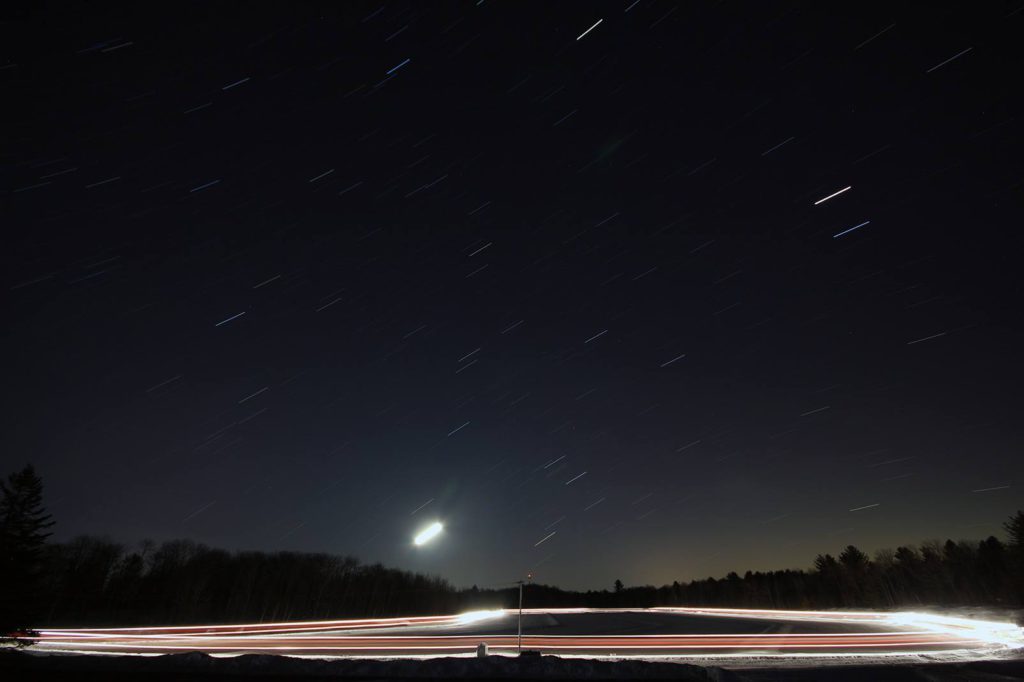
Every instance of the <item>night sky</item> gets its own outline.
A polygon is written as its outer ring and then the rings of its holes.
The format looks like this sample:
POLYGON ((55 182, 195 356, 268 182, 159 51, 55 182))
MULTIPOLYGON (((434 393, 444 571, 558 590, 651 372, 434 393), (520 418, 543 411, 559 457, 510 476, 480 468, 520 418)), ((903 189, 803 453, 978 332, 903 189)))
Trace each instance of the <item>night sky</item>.
POLYGON ((33 462, 43 477, 59 540, 88 532, 127 542, 181 537, 231 549, 326 551, 444 576, 458 585, 495 586, 535 571, 537 581, 573 588, 679 581, 736 571, 809 566, 816 554, 855 544, 867 551, 934 538, 984 538, 1021 505, 1024 480, 1024 329, 1020 231, 1024 228, 1024 6, 1021 1, 905 4, 724 2, 377 2, 365 4, 235 3, 152 5, 29 3, 4 12, 0 60, 4 118, 0 188, 3 253, 2 473, 33 462), (446 527, 434 544, 413 548, 412 535, 436 519, 446 527))

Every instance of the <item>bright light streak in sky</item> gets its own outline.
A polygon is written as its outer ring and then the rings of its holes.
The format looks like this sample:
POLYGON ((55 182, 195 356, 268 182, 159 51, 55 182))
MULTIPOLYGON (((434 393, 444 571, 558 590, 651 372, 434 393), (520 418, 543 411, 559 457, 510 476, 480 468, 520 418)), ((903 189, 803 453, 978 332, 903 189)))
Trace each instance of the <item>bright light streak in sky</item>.
POLYGON ((837 238, 862 227, 870 224, 870 221, 864 221, 864 222, 833 235, 833 238, 837 238))
POLYGON ((818 205, 847 191, 851 189, 853 186, 848 186, 827 196, 815 202, 814 201, 814 205, 818 205))
POLYGON ((579 36, 577 38, 577 42, 600 24, 603 22, 603 18, 598 20, 598 21, 585 31, 579 36))
POLYGON ((414 545, 421 546, 435 537, 444 529, 440 522, 435 522, 419 533, 414 539, 414 545))

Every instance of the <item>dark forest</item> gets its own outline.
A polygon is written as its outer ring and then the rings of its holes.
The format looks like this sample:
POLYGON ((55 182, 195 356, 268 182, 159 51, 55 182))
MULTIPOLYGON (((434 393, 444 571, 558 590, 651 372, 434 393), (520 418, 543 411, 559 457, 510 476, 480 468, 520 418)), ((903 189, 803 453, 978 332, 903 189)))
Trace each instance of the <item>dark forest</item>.
MULTIPOLYGON (((164 624, 267 621, 451 613, 484 608, 514 607, 517 593, 515 587, 457 588, 443 579, 360 562, 354 557, 294 552, 230 552, 180 540, 131 548, 108 539, 82 537, 46 547, 44 563, 45 625, 164 624)), ((1024 602, 1024 513, 1019 512, 1006 523, 1007 541, 992 537, 979 541, 932 541, 877 551, 871 556, 851 545, 837 554, 819 554, 809 569, 748 572, 659 586, 609 586, 610 590, 578 592, 542 584, 528 585, 525 598, 527 607, 642 607, 683 605, 764 608, 906 608, 933 605, 1015 606, 1024 602)))

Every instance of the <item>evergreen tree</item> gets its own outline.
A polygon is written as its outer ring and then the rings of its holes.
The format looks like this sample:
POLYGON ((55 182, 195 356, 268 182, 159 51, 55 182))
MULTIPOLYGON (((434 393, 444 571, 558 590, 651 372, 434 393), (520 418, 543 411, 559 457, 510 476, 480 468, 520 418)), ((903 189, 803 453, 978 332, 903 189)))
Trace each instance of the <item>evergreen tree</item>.
POLYGON ((1017 513, 1004 523, 1004 527, 1009 537, 1008 546, 1019 551, 1024 547, 1024 511, 1017 511, 1017 513))
POLYGON ((42 554, 46 539, 52 534, 48 531, 54 524, 42 505, 42 480, 35 472, 32 466, 28 465, 20 471, 10 474, 6 482, 0 481, 0 636, 5 636, 17 631, 27 631, 41 615, 39 607, 41 594, 42 554))
POLYGON ((983 591, 987 601, 1000 601, 1005 590, 1003 585, 1006 581, 1006 551, 1004 545, 995 536, 991 536, 980 543, 977 552, 976 575, 980 587, 983 591))
POLYGON ((1019 511, 1003 524, 1008 536, 1008 542, 1006 546, 1011 579, 1012 588, 1015 592, 1014 597, 1018 603, 1024 602, 1024 511, 1019 511))
POLYGON ((839 564, 831 554, 819 555, 815 559, 814 564, 820 587, 820 604, 833 607, 843 605, 841 590, 841 569, 839 564))
POLYGON ((867 596, 867 587, 866 583, 870 564, 868 556, 854 545, 848 545, 839 556, 839 562, 842 567, 840 583, 842 587, 843 604, 847 606, 865 606, 867 596))

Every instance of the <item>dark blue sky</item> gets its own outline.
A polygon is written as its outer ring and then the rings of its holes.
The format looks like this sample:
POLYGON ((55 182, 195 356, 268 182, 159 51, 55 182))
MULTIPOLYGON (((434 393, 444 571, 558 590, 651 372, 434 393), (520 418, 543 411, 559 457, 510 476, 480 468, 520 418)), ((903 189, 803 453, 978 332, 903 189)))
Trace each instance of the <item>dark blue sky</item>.
POLYGON ((1022 321, 1019 229, 1024 222, 1020 74, 1023 16, 1018 3, 829 6, 823 3, 487 2, 291 6, 32 4, 7 16, 0 62, 7 122, 0 185, 4 230, 3 469, 33 461, 43 475, 60 539, 88 532, 125 540, 185 537, 228 548, 325 550, 445 576, 458 584, 497 585, 534 568, 538 580, 571 588, 666 582, 754 569, 809 566, 815 554, 855 543, 866 550, 935 538, 987 537, 1022 503, 1022 321), (411 535, 436 518, 447 528, 431 547, 412 549, 411 535))

